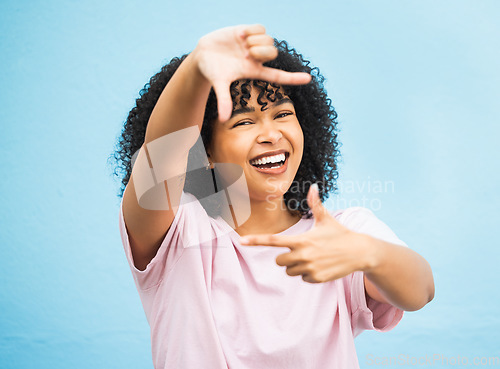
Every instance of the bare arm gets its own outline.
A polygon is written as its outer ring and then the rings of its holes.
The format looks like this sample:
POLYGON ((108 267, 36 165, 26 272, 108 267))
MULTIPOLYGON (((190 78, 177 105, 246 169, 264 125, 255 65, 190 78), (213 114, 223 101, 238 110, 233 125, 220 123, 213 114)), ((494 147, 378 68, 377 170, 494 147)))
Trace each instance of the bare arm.
POLYGON ((420 309, 433 299, 435 290, 432 272, 429 264, 424 258, 414 251, 406 247, 393 244, 363 234, 359 236, 366 242, 366 250, 370 250, 371 261, 368 268, 364 270, 365 276, 365 288, 368 295, 378 301, 388 303, 407 311, 414 311, 420 309))
MULTIPOLYGON (((154 140, 179 130, 195 125, 201 129, 206 102, 211 87, 209 82, 198 70, 195 59, 195 55, 191 53, 183 62, 173 76, 163 91, 150 117, 146 131, 144 150, 146 145, 154 140)), ((140 270, 144 270, 149 262, 154 257, 174 218, 184 184, 184 177, 177 177, 177 185, 165 186, 170 205, 168 210, 151 210, 139 204, 136 190, 134 184, 134 178, 140 181, 138 167, 134 166, 130 180, 124 192, 123 205, 124 220, 128 231, 135 266, 140 270)), ((176 173, 185 170, 187 163, 187 156, 191 147, 187 141, 184 146, 179 145, 178 150, 169 150, 170 158, 165 158, 166 165, 176 165, 178 168, 172 168, 172 178, 176 177, 176 173)), ((150 154, 145 150, 146 155, 150 154)))

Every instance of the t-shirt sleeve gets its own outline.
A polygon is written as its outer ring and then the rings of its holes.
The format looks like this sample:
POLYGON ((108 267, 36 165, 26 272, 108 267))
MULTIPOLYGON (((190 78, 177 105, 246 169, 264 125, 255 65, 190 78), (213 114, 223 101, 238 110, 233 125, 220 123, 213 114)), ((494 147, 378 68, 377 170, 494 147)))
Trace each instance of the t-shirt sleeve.
POLYGON ((136 268, 133 260, 128 232, 124 221, 123 210, 123 198, 120 206, 119 223, 121 237, 126 257, 136 284, 138 289, 145 290, 158 286, 173 267, 183 253, 185 249, 193 245, 196 241, 193 236, 196 236, 200 227, 210 228, 208 217, 206 212, 195 197, 191 194, 183 192, 181 198, 180 204, 173 221, 160 246, 156 254, 143 271, 136 268))
MULTIPOLYGON (((389 304, 379 302, 369 297, 365 291, 363 272, 357 271, 346 277, 349 290, 348 296, 351 309, 351 322, 354 336, 356 336, 364 330, 389 331, 399 323, 403 316, 403 310, 389 304)), ((392 230, 383 222, 375 216, 371 210, 363 207, 353 207, 345 210, 338 219, 343 225, 352 230, 359 233, 367 234, 373 237, 395 244, 408 247, 404 242, 400 240, 392 230)))

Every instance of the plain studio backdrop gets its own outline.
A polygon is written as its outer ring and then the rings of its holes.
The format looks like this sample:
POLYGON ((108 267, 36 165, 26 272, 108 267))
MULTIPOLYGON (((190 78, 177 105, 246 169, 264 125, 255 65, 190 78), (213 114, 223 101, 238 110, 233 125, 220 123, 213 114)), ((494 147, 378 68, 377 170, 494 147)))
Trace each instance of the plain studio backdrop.
POLYGON ((367 206, 412 248, 425 257, 434 269, 436 299, 421 311, 408 313, 394 330, 388 333, 364 332, 356 340, 360 367, 376 366, 389 358, 398 358, 399 364, 424 365, 423 359, 431 357, 435 367, 452 365, 453 360, 484 360, 500 355, 499 287, 498 191, 500 71, 499 67, 500 7, 499 1, 426 0, 264 2, 80 1, 2 1, 0 5, 0 145, 1 155, 0 260, 0 368, 51 368, 152 368, 148 325, 125 257, 118 230, 119 182, 113 179, 109 158, 126 117, 149 78, 173 57, 191 51, 203 34, 228 25, 262 23, 271 36, 286 40, 325 74, 325 85, 339 116, 341 152, 339 191, 325 203, 329 209, 356 206, 367 206))

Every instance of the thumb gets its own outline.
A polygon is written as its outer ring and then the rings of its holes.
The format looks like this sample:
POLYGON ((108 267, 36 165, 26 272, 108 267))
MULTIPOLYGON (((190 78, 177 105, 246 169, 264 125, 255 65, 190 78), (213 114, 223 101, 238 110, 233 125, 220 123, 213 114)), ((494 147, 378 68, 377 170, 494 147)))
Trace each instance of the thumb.
POLYGON ((213 82, 213 88, 217 98, 218 119, 222 122, 228 121, 231 116, 233 105, 231 97, 230 92, 229 84, 223 81, 213 82))
POLYGON ((320 222, 324 219, 329 215, 327 209, 323 205, 319 196, 319 192, 318 185, 315 183, 310 186, 309 191, 307 197, 308 204, 313 214, 314 218, 316 222, 320 222))

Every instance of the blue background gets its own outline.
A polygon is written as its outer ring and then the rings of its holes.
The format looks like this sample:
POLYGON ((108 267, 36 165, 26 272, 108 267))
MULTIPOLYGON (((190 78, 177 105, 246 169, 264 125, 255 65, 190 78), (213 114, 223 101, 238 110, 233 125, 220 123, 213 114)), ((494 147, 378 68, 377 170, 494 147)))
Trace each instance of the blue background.
POLYGON ((270 35, 287 40, 327 76, 326 87, 339 115, 342 149, 341 180, 358 189, 331 196, 326 205, 334 209, 340 199, 351 205, 366 198, 378 217, 388 224, 396 234, 429 261, 434 271, 436 294, 434 301, 419 312, 407 313, 397 328, 388 333, 365 332, 356 339, 360 367, 369 367, 371 360, 400 355, 415 360, 436 354, 449 359, 500 356, 498 210, 500 204, 498 190, 500 73, 499 69, 500 5, 498 1, 431 0, 330 2, 208 2, 130 1, 1 1, 0 5, 0 112, 1 188, 0 229, 0 368, 152 368, 148 327, 122 247, 118 229, 118 181, 113 180, 108 160, 123 124, 143 85, 172 57, 192 50, 201 36, 222 26, 257 23, 265 25, 270 35), (368 189, 380 182, 393 183, 383 192, 368 189))

